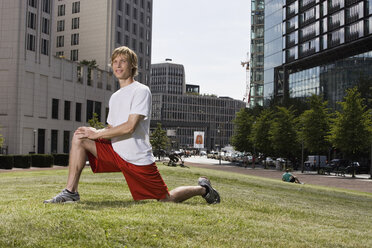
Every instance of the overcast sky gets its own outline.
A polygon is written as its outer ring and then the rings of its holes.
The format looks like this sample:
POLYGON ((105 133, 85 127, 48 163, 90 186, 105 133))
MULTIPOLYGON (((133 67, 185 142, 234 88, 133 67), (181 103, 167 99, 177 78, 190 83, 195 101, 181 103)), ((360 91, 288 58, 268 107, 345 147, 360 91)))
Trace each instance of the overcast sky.
POLYGON ((246 60, 250 41, 250 0, 234 0, 230 1, 222 0, 153 0, 153 7, 152 63, 164 62, 166 58, 171 58, 173 62, 184 65, 186 76, 186 83, 200 85, 200 93, 214 94, 221 96, 228 96, 242 101, 245 91, 246 73, 240 62, 246 60))

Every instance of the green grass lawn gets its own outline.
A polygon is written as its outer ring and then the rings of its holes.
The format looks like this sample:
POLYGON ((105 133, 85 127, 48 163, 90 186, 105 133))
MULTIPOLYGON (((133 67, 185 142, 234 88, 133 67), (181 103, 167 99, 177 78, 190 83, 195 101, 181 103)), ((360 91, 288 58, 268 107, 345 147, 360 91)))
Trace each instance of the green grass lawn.
POLYGON ((63 189, 67 176, 67 169, 57 170, 0 173, 0 247, 276 247, 372 247, 372 194, 316 186, 285 183, 280 181, 225 172, 194 168, 189 169, 158 166, 170 190, 180 185, 196 185, 198 176, 205 175, 211 179, 213 186, 219 190, 221 197, 221 205, 208 205, 200 196, 178 204, 153 201, 133 202, 122 173, 94 174, 88 168, 83 171, 79 188, 81 203, 50 205, 43 204, 43 200, 50 198, 63 189))

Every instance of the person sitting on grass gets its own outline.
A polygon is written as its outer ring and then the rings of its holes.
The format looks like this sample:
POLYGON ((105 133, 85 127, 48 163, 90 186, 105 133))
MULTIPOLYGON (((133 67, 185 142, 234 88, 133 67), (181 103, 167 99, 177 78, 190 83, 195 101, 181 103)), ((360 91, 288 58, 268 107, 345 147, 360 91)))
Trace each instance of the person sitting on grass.
POLYGON ((290 170, 288 169, 287 168, 285 172, 282 176, 282 180, 286 182, 291 182, 293 183, 304 184, 300 182, 297 177, 296 177, 288 171, 290 170))
POLYGON ((114 74, 119 81, 120 87, 111 97, 109 101, 109 111, 107 120, 108 126, 100 130, 90 127, 80 127, 74 132, 69 158, 69 168, 67 182, 65 189, 50 200, 45 200, 44 203, 55 203, 76 202, 80 200, 80 196, 78 192, 78 185, 81 174, 85 166, 86 156, 88 156, 91 168, 94 173, 111 172, 122 172, 128 185, 134 201, 149 199, 154 199, 164 202, 181 202, 195 196, 202 196, 209 204, 220 203, 219 193, 212 187, 209 179, 205 177, 198 178, 198 186, 182 186, 169 191, 160 174, 156 165, 149 139, 149 133, 152 99, 151 93, 148 87, 134 80, 138 70, 137 55, 127 47, 123 46, 115 49, 111 57, 111 64, 114 74))

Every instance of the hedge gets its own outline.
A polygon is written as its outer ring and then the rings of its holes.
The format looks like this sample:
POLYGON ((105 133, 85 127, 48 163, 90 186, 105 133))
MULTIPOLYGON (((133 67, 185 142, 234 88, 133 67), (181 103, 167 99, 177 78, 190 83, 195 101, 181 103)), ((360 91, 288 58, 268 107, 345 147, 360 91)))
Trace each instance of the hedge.
POLYGON ((31 156, 29 155, 13 155, 14 159, 14 168, 30 168, 31 166, 31 156))
POLYGON ((11 169, 13 168, 14 160, 14 156, 10 155, 0 155, 0 169, 11 169))
POLYGON ((64 166, 68 166, 69 158, 69 154, 53 154, 54 160, 54 165, 64 166))
POLYGON ((32 154, 31 157, 31 162, 32 160, 31 166, 34 167, 52 167, 54 162, 54 159, 52 155, 44 154, 32 154))

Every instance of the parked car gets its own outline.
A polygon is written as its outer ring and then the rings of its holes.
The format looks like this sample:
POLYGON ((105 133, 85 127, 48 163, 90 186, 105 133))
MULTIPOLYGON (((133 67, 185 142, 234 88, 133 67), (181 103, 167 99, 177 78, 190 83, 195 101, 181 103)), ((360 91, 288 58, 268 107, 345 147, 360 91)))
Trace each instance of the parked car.
POLYGON ((353 170, 355 170, 355 173, 358 174, 369 174, 370 168, 369 166, 362 164, 362 165, 358 162, 352 162, 345 168, 345 172, 351 174, 353 173, 353 170))
POLYGON ((267 159, 263 160, 266 165, 271 166, 275 166, 275 162, 271 157, 267 157, 265 158, 267 159))

